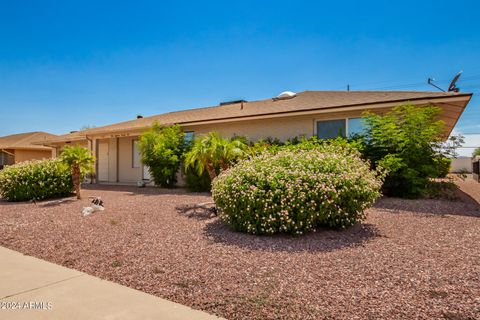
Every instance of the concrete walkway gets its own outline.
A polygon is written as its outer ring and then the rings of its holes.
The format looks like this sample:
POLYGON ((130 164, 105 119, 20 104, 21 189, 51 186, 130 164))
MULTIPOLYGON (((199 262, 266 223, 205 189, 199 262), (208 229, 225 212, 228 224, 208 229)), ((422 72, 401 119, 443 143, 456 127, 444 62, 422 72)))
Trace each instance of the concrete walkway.
POLYGON ((211 320, 219 318, 200 311, 141 292, 124 286, 57 265, 4 248, 0 246, 0 319, 79 319, 83 320, 88 319, 126 319, 130 320, 143 319, 179 320, 188 319, 211 320))

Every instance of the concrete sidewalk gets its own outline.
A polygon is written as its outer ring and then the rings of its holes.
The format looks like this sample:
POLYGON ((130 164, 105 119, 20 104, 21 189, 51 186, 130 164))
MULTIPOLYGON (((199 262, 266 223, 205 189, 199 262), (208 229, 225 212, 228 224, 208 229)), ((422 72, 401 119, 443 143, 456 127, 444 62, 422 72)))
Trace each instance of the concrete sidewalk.
POLYGON ((4 248, 0 246, 0 319, 82 319, 124 319, 133 320, 138 319, 173 320, 194 319, 205 320, 222 319, 203 312, 138 291, 124 286, 57 265, 4 248))

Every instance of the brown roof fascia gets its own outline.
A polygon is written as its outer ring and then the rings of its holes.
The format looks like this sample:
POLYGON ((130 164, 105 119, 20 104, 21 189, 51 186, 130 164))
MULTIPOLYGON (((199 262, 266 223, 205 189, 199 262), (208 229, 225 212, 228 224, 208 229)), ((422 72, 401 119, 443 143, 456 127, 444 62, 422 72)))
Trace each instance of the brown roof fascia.
MULTIPOLYGON (((273 112, 255 115, 250 115, 230 117, 215 118, 204 120, 196 120, 192 121, 178 122, 178 124, 183 125, 194 124, 199 123, 208 123, 214 121, 218 121, 236 119, 247 119, 257 117, 266 117, 274 115, 279 115, 286 114, 284 115, 324 110, 331 110, 348 107, 374 106, 387 103, 389 104, 404 103, 415 101, 427 100, 426 101, 428 104, 431 100, 448 99, 463 97, 468 97, 467 105, 472 96, 472 93, 464 93, 450 96, 430 97, 426 97, 414 98, 406 100, 404 99, 380 101, 367 103, 362 103, 346 105, 342 105, 320 108, 314 108, 290 111, 285 111, 273 112)), ((119 132, 132 132, 145 130, 149 126, 144 126, 146 127, 141 127, 129 129, 117 129, 109 131, 108 130, 95 132, 92 136, 105 135, 113 135, 119 132)))

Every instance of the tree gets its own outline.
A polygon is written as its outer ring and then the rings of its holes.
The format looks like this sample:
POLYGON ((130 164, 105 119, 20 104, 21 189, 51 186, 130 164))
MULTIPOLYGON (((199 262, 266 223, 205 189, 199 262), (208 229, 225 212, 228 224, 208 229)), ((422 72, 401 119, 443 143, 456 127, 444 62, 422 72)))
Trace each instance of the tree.
POLYGON ((192 148, 185 154, 185 171, 194 170, 200 175, 202 175, 204 171, 207 171, 210 178, 212 181, 217 175, 217 170, 225 170, 239 159, 245 157, 248 147, 243 138, 239 137, 233 138, 229 140, 223 138, 218 132, 211 132, 206 135, 194 141, 192 148))
POLYGON ((479 147, 475 149, 472 154, 472 157, 479 156, 480 156, 480 147, 479 147))
POLYGON ((385 115, 377 115, 367 111, 364 115, 366 127, 364 135, 364 155, 376 166, 381 166, 388 171, 384 186, 384 192, 389 195, 413 198, 421 196, 425 191, 430 178, 438 177, 445 173, 445 167, 449 164, 445 159, 451 152, 455 153, 455 149, 462 139, 454 139, 449 147, 445 147, 444 139, 445 135, 445 125, 443 121, 438 120, 439 108, 433 106, 421 107, 408 104, 396 107, 385 115))
POLYGON ((155 185, 163 187, 170 187, 174 185, 176 181, 176 174, 179 170, 185 144, 185 134, 178 125, 168 126, 161 126, 156 122, 151 128, 140 136, 139 143, 139 148, 141 155, 141 159, 142 163, 149 167, 150 172, 153 178, 155 185))
POLYGON ((95 163, 95 158, 88 149, 84 148, 80 146, 66 146, 63 150, 60 157, 61 161, 69 167, 71 171, 72 176, 72 180, 76 193, 77 199, 81 199, 81 180, 85 173, 93 171, 91 166, 95 163))

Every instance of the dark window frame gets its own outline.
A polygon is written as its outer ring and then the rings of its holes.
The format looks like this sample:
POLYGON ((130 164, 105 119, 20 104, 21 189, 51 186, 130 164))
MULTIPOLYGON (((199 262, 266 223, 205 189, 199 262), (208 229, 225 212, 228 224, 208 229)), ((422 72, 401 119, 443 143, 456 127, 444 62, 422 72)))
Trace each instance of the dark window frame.
POLYGON ((315 120, 315 136, 319 139, 334 139, 338 137, 340 135, 337 135, 334 137, 323 138, 319 137, 319 123, 324 122, 334 122, 332 121, 338 122, 343 121, 343 131, 344 131, 342 135, 344 137, 346 137, 348 129, 348 125, 347 120, 349 118, 336 118, 334 119, 321 119, 315 120))
POLYGON ((339 121, 343 121, 344 123, 345 135, 343 135, 344 138, 349 137, 351 133, 350 131, 349 120, 354 119, 361 119, 364 117, 360 116, 355 116, 357 117, 334 118, 330 119, 315 119, 314 124, 315 131, 313 135, 320 139, 336 139, 334 138, 319 138, 318 135, 318 126, 319 122, 339 121))

